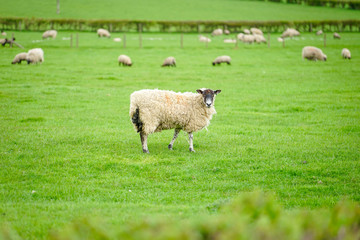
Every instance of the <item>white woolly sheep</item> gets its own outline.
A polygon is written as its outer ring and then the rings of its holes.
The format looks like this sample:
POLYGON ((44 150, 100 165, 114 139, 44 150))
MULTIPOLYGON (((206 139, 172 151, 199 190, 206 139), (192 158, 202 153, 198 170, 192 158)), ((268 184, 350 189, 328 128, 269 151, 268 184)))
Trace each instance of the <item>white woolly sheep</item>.
POLYGON ((225 35, 229 35, 230 33, 231 32, 227 29, 225 29, 224 32, 225 35))
POLYGON ((23 53, 20 53, 15 56, 13 62, 12 60, 12 64, 16 64, 17 63, 19 64, 23 61, 27 61, 27 53, 25 52, 21 52, 23 53))
POLYGON ((211 39, 204 36, 199 36, 199 41, 202 42, 211 42, 211 39))
POLYGON ((176 61, 174 57, 169 57, 165 59, 162 65, 162 67, 169 66, 176 67, 176 61))
POLYGON ((224 39, 224 41, 223 39, 224 43, 236 43, 236 39, 224 39))
POLYGON ((300 32, 295 29, 289 28, 287 30, 282 33, 281 37, 284 38, 290 37, 291 38, 295 36, 299 36, 300 34, 300 32))
POLYGON ((7 35, 6 32, 5 32, 1 30, 1 34, 2 36, 6 36, 7 35))
POLYGON ((284 39, 280 37, 276 39, 278 40, 276 41, 280 42, 284 42, 284 39))
POLYGON ((214 36, 219 36, 223 34, 223 30, 221 29, 217 29, 213 30, 213 31, 211 35, 214 36))
POLYGON ((212 63, 213 66, 218 65, 220 65, 222 63, 228 63, 226 64, 231 65, 231 58, 228 56, 220 56, 216 58, 212 63))
POLYGON ((106 37, 110 38, 111 36, 108 30, 104 29, 98 29, 97 32, 98 37, 106 37))
POLYGON ((121 55, 118 57, 119 67, 120 65, 127 66, 132 66, 133 63, 132 62, 129 56, 125 55, 121 55))
POLYGON ((202 129, 208 126, 212 117, 216 112, 214 107, 215 95, 219 94, 221 90, 214 91, 210 89, 202 89, 198 89, 196 93, 187 92, 183 93, 176 93, 172 91, 160 90, 142 90, 133 92, 130 97, 130 110, 129 114, 135 129, 140 135, 143 153, 149 153, 147 142, 147 136, 155 132, 159 132, 163 130, 175 129, 174 135, 168 147, 169 151, 173 149, 173 145, 180 131, 182 130, 188 133, 189 139, 189 149, 191 152, 195 152, 193 145, 193 133, 202 129))
POLYGON ((55 39, 57 35, 57 31, 55 30, 48 30, 44 32, 42 36, 43 39, 46 39, 51 37, 51 38, 55 39))
POLYGON ((336 32, 333 34, 334 39, 341 39, 340 35, 336 32))
POLYGON ((349 59, 350 61, 351 57, 351 54, 349 50, 350 49, 344 48, 343 47, 341 54, 341 56, 345 59, 349 59))
POLYGON ((302 52, 302 56, 303 60, 305 58, 309 60, 317 61, 317 60, 321 61, 325 61, 327 60, 327 56, 323 53, 321 49, 311 46, 307 46, 303 48, 302 52))
POLYGON ((322 30, 318 30, 316 33, 316 35, 322 35, 323 33, 323 31, 322 30))
POLYGON ((246 34, 251 34, 250 30, 249 29, 245 29, 242 31, 246 34))
POLYGON ((26 58, 27 63, 30 64, 30 63, 35 64, 44 62, 44 53, 42 49, 40 48, 36 48, 28 51, 26 58))
POLYGON ((249 35, 245 34, 244 36, 243 34, 241 41, 245 43, 252 44, 255 40, 255 36, 253 35, 249 35))
POLYGON ((263 35, 254 34, 253 37, 254 35, 255 42, 260 44, 261 43, 267 43, 267 41, 263 35))
POLYGON ((263 33, 260 29, 256 28, 251 28, 250 30, 252 34, 264 35, 263 34, 263 33))
POLYGON ((121 42, 121 38, 114 38, 113 41, 116 42, 121 42))
POLYGON ((239 33, 237 36, 237 39, 242 41, 242 39, 244 35, 243 33, 239 33))

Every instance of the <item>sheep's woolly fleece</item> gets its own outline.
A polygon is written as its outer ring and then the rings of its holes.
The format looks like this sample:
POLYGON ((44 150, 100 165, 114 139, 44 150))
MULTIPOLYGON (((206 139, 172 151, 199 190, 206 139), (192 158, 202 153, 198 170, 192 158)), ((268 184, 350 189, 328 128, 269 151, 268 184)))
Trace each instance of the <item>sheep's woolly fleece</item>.
POLYGON ((154 89, 156 90, 142 90, 132 93, 130 97, 130 117, 132 117, 138 108, 140 120, 143 124, 142 131, 146 135, 168 129, 179 128, 189 133, 201 130, 209 125, 213 114, 216 114, 214 106, 207 108, 204 103, 203 97, 201 94, 188 92, 182 93, 176 93, 172 91, 160 90, 154 89))
POLYGON ((325 61, 327 60, 327 56, 323 53, 321 49, 311 46, 307 46, 303 48, 302 53, 302 57, 307 59, 309 60, 311 60, 318 61, 316 60, 325 61))
POLYGON ((36 49, 32 49, 28 51, 26 59, 28 62, 33 63, 44 62, 44 53, 42 49, 40 48, 34 48, 36 49))
POLYGON ((25 52, 21 53, 20 53, 15 56, 12 62, 12 64, 19 63, 21 63, 21 61, 26 61, 27 55, 27 53, 25 52))

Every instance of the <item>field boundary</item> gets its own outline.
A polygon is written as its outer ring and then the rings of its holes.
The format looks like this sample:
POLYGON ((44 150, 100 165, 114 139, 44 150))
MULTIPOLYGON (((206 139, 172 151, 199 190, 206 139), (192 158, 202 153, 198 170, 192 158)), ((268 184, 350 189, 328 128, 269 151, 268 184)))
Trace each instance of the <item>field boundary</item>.
POLYGON ((232 32, 241 32, 244 28, 257 27, 266 32, 281 32, 289 27, 293 27, 303 32, 310 32, 321 29, 324 31, 351 32, 360 32, 360 20, 325 20, 287 21, 162 21, 140 20, 95 20, 73 19, 54 19, 32 18, 6 17, 0 17, 0 25, 2 30, 33 31, 41 31, 50 29, 63 30, 86 31, 95 31, 99 28, 104 28, 114 32, 177 32, 200 33, 207 33, 211 32, 216 28, 228 29, 232 32))

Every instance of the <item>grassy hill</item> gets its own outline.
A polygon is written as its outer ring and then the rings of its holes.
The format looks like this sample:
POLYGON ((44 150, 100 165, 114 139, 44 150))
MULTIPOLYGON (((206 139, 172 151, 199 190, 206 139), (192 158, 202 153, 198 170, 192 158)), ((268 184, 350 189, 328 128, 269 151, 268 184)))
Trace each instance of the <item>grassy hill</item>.
POLYGON ((142 20, 322 20, 345 19, 360 19, 360 11, 344 9, 337 9, 322 7, 301 6, 292 4, 285 4, 257 1, 225 0, 169 0, 165 1, 161 0, 135 0, 131 1, 119 0, 106 0, 102 1, 92 0, 60 0, 61 10, 60 16, 56 14, 56 1, 47 1, 25 0, 9 1, 1 0, 0 16, 34 17, 41 18, 65 18, 88 19, 119 19, 142 20))

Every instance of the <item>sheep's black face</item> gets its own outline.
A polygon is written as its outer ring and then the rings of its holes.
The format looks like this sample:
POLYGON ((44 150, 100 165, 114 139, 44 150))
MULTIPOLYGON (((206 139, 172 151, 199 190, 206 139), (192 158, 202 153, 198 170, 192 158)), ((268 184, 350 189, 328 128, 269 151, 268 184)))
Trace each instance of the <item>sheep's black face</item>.
POLYGON ((221 91, 222 90, 218 90, 212 91, 214 90, 208 89, 202 90, 198 89, 197 92, 203 96, 203 100, 206 107, 210 108, 213 105, 214 101, 214 96, 220 93, 221 91))

